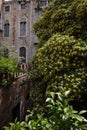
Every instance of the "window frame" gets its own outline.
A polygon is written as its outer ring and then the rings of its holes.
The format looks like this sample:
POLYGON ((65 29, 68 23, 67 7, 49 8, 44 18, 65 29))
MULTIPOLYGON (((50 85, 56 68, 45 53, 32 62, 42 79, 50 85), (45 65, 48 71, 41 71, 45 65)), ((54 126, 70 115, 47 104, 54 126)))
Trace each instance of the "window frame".
POLYGON ((22 37, 26 37, 27 35, 27 22, 26 18, 22 18, 20 21, 19 26, 19 36, 22 37), (25 34, 22 35, 21 32, 22 28, 21 30, 21 23, 25 23, 25 28, 26 26, 25 30, 25 34))
POLYGON ((3 31, 4 29, 3 33, 4 37, 9 37, 10 33, 10 24, 8 23, 4 23, 4 27, 3 31), (8 25, 8 29, 6 26, 8 25), (4 28, 6 27, 7 29, 4 28), (5 31, 6 29, 7 31, 5 31), (8 31, 8 33, 6 32, 8 31))
POLYGON ((19 49, 19 56, 25 59, 21 59, 21 63, 26 63, 26 59, 27 55, 26 56, 27 52, 27 51, 25 46, 21 46, 19 49))
POLYGON ((41 8, 46 7, 47 3, 47 1, 45 0, 40 0, 39 3, 39 7, 41 8))
POLYGON ((23 10, 25 10, 25 3, 21 3, 20 5, 20 9, 23 10), (22 9, 22 7, 23 7, 23 8, 22 9))
POLYGON ((11 5, 6 5, 5 7, 4 5, 4 10, 6 13, 10 12, 11 7, 9 6, 11 5), (6 7, 10 7, 7 9, 6 11, 6 7))

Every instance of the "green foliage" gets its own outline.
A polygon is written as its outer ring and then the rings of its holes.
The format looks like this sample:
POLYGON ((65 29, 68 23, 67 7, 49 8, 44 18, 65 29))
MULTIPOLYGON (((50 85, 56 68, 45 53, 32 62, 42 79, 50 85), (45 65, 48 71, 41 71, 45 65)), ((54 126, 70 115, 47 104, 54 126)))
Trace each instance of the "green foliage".
POLYGON ((39 49, 35 57, 32 62, 31 67, 31 71, 29 74, 29 78, 31 82, 32 87, 31 96, 35 104, 36 103, 41 102, 42 104, 42 102, 49 91, 61 91, 61 88, 65 90, 70 89, 71 91, 71 96, 77 100, 82 101, 87 99, 87 80, 86 82, 87 74, 87 44, 84 42, 80 40, 76 40, 72 37, 65 35, 64 36, 56 34, 51 38, 48 41, 43 47, 39 49))
POLYGON ((0 88, 1 86, 5 87, 12 83, 15 79, 14 78, 12 75, 13 73, 18 72, 21 70, 16 66, 16 62, 11 59, 0 57, 0 88))
POLYGON ((0 57, 8 58, 14 60, 16 62, 20 62, 22 58, 21 57, 17 55, 17 53, 15 49, 15 46, 10 46, 6 44, 1 46, 0 47, 0 57))
POLYGON ((40 44, 38 45, 41 46, 50 38, 48 37, 50 37, 54 34, 59 33, 64 34, 68 34, 70 36, 75 36, 75 38, 80 38, 84 40, 87 40, 87 17, 86 19, 87 13, 87 1, 85 0, 55 0, 49 4, 48 9, 47 7, 43 13, 42 17, 39 19, 37 21, 34 26, 34 28, 35 32, 39 39, 40 44))
POLYGON ((6 58, 0 57, 0 73, 13 73, 18 70, 18 67, 17 69, 16 64, 13 60, 6 58))
POLYGON ((4 129, 7 130, 28 130, 25 128, 29 127, 27 125, 27 122, 20 122, 18 121, 17 123, 17 118, 14 123, 9 123, 10 126, 9 127, 5 126, 4 129))
POLYGON ((83 117, 80 115, 86 111, 82 111, 79 113, 72 108, 73 107, 69 105, 69 100, 71 100, 67 98, 67 96, 69 93, 69 91, 66 91, 61 94, 62 93, 55 93, 51 92, 51 96, 46 100, 46 105, 45 109, 49 110, 47 112, 47 116, 44 112, 41 114, 40 115, 37 108, 37 110, 33 110, 30 114, 26 116, 26 120, 23 122, 17 122, 17 121, 14 123, 10 123, 10 126, 9 127, 5 127, 4 126, 5 130, 29 130, 27 129, 32 130, 65 130, 63 129, 68 130, 86 130, 87 128, 87 120, 83 117))

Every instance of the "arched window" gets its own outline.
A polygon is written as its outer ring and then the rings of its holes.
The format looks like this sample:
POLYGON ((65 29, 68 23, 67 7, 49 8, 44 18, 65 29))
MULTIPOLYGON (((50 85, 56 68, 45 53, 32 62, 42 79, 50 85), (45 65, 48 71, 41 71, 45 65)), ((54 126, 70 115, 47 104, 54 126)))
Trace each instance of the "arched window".
POLYGON ((4 37, 9 37, 9 22, 7 20, 4 25, 4 37))
POLYGON ((21 47, 20 50, 19 54, 20 52, 19 56, 20 54, 20 56, 22 59, 21 58, 22 63, 25 63, 26 61, 26 48, 25 47, 21 47))
POLYGON ((7 58, 9 57, 9 51, 6 47, 4 50, 4 57, 7 58))
POLYGON ((26 19, 21 19, 20 24, 20 36, 23 37, 21 36, 26 36, 26 19))

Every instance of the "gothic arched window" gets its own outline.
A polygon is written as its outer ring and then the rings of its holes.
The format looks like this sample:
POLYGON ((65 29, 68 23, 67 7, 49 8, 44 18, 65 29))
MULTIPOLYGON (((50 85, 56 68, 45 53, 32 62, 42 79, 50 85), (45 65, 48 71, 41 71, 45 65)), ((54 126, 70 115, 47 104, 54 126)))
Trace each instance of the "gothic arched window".
POLYGON ((4 37, 9 37, 9 28, 10 26, 8 21, 6 21, 4 25, 4 37))
POLYGON ((26 61, 26 48, 25 47, 21 47, 19 53, 20 57, 22 58, 21 60, 24 64, 26 61))
POLYGON ((21 36, 26 36, 26 19, 22 19, 20 22, 20 36, 23 37, 21 36))

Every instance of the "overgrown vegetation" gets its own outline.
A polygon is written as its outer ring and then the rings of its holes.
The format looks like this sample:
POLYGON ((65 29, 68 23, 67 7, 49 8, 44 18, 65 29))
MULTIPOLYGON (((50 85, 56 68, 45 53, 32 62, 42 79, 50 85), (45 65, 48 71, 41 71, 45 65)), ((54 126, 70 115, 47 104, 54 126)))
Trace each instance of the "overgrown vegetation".
POLYGON ((37 21, 34 26, 35 33, 36 33, 39 39, 39 46, 43 46, 43 42, 44 44, 49 38, 50 37, 54 34, 56 33, 60 33, 64 35, 75 36, 75 38, 79 38, 84 40, 87 41, 87 16, 86 18, 87 14, 87 1, 85 0, 55 0, 47 7, 49 8, 45 9, 41 18, 37 20, 37 21))
POLYGON ((23 130, 29 129, 32 130, 68 130, 86 130, 87 128, 87 120, 83 117, 69 105, 69 96, 72 100, 73 99, 74 104, 76 102, 75 106, 74 107, 79 107, 76 109, 80 108, 81 109, 86 108, 87 92, 87 80, 86 82, 87 76, 87 42, 86 44, 87 38, 87 1, 85 0, 53 0, 53 2, 45 9, 41 18, 37 20, 37 21, 34 26, 35 33, 36 33, 39 39, 39 45, 40 49, 38 49, 37 53, 33 59, 31 65, 31 70, 29 74, 29 79, 31 83, 31 91, 30 95, 34 105, 37 108, 33 112, 27 116, 27 120, 23 122, 19 122, 11 123, 9 127, 5 127, 5 130, 23 130), (52 94, 52 98, 46 98, 50 95, 48 94, 52 91, 54 91, 50 94, 52 94), (65 94, 69 91, 65 90, 70 90, 70 95, 65 94), (45 104, 45 100, 49 102, 50 103, 45 104), (80 106, 81 107, 77 106, 79 101, 80 102, 80 106), (53 93, 57 93, 55 97, 53 93))
POLYGON ((15 80, 14 75, 14 73, 21 71, 20 70, 17 66, 15 61, 12 60, 7 58, 0 57, 0 87, 6 87, 10 85, 11 85, 11 83, 15 80))
POLYGON ((0 87, 6 87, 12 84, 13 82, 13 80, 14 82, 16 78, 14 77, 14 73, 18 73, 23 71, 19 68, 21 67, 18 67, 18 64, 20 64, 20 61, 23 59, 21 57, 17 56, 17 54, 15 50, 15 47, 14 46, 4 45, 2 46, 1 44, 0 49, 0 87))
POLYGON ((61 88, 66 89, 64 90, 70 89, 71 91, 71 97, 77 100, 77 101, 79 100, 81 102, 86 101, 87 97, 87 80, 86 82, 87 74, 87 44, 81 40, 76 40, 72 37, 65 35, 62 36, 62 35, 57 34, 48 40, 48 41, 43 47, 39 49, 36 55, 33 60, 31 67, 31 72, 29 75, 32 85, 32 90, 31 97, 32 97, 34 101, 34 105, 36 102, 37 104, 41 102, 42 104, 46 94, 50 91, 61 91, 61 88))
POLYGON ((51 92, 51 96, 46 100, 46 105, 45 109, 49 110, 48 111, 47 115, 46 117, 46 113, 42 112, 44 113, 39 114, 38 109, 34 110, 33 111, 33 112, 26 116, 26 120, 23 122, 19 122, 15 121, 15 123, 10 123, 9 125, 11 126, 7 127, 4 127, 5 130, 86 130, 87 128, 87 121, 84 117, 80 116, 86 111, 82 111, 78 113, 77 111, 73 110, 72 106, 69 105, 69 100, 71 99, 67 99, 67 95, 69 94, 69 91, 65 91, 65 92, 61 94, 62 93, 55 93, 51 92), (56 101, 55 99, 56 97, 56 101))
MULTIPOLYGON (((34 26, 35 33, 36 33, 39 39, 39 47, 41 47, 38 51, 32 62, 31 67, 31 71, 29 75, 29 79, 31 80, 32 89, 31 96, 34 102, 34 104, 40 104, 42 105, 47 94, 50 90, 56 91, 60 91, 63 87, 65 90, 70 89, 71 91, 71 97, 75 99, 77 104, 78 101, 78 108, 77 109, 86 107, 86 102, 87 98, 86 94, 87 92, 87 85, 86 80, 87 76, 86 71, 87 73, 87 57, 87 42, 86 44, 87 36, 87 30, 86 32, 87 22, 86 16, 87 12, 87 1, 85 0, 61 0, 63 1, 58 0, 54 0, 44 11, 42 17, 38 19, 34 26), (83 107, 79 107, 79 104, 83 107)), ((76 106, 74 105, 76 109, 76 106)))

